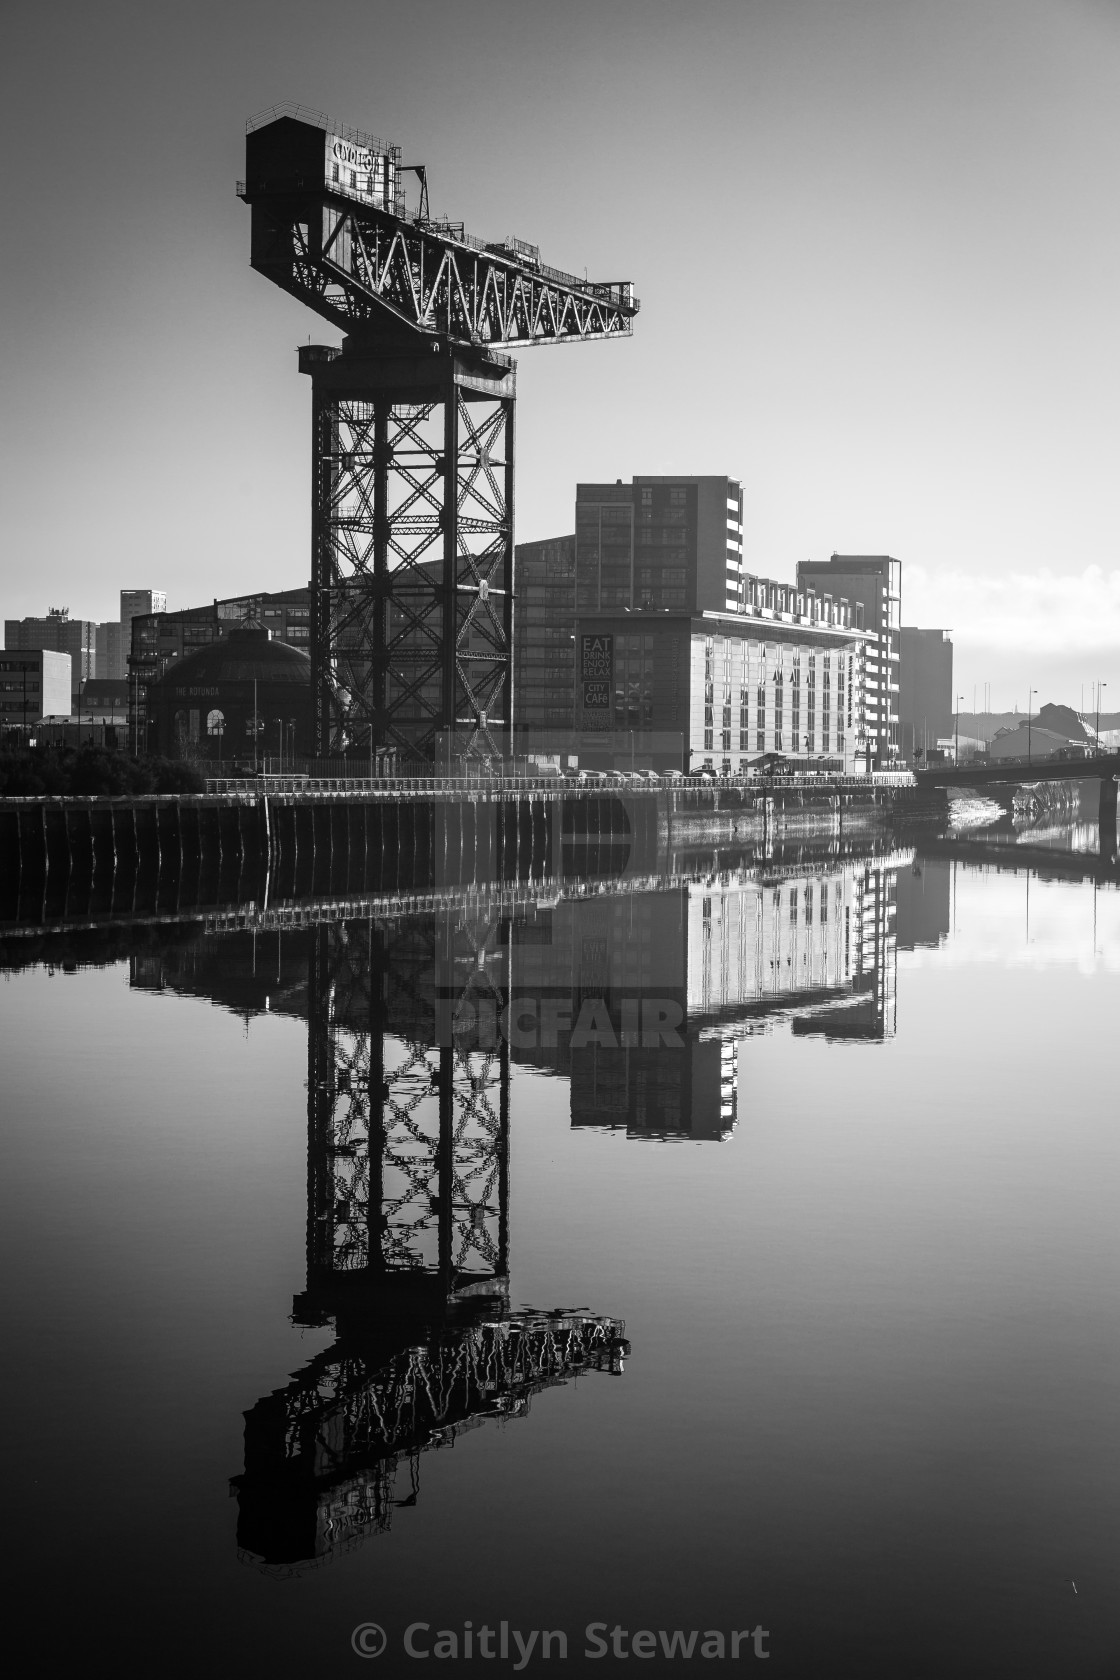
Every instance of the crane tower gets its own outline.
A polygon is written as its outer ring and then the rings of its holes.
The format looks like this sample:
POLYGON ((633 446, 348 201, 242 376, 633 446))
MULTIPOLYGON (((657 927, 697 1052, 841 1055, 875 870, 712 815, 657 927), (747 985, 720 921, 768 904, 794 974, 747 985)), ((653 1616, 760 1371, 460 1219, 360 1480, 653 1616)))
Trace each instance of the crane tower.
POLYGON ((299 366, 312 382, 311 658, 317 753, 324 756, 391 748, 404 760, 434 760, 444 740, 457 752, 495 753, 495 737, 512 726, 514 435, 515 365, 507 352, 520 346, 628 336, 639 306, 629 282, 591 283, 542 265, 538 248, 513 238, 487 244, 467 234, 462 224, 430 217, 424 165, 403 165, 401 149, 296 106, 281 106, 250 120, 246 138, 246 177, 237 192, 251 207, 252 267, 345 332, 342 347, 309 344, 299 350, 299 366), (403 178, 412 171, 420 183, 420 210, 407 214, 403 178))

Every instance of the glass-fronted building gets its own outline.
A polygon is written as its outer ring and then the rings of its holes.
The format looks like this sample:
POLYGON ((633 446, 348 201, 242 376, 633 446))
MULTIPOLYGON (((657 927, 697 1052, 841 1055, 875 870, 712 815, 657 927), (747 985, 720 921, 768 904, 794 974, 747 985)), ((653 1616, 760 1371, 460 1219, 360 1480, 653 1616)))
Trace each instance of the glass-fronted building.
POLYGON ((585 748, 599 730, 617 753, 623 732, 635 735, 635 767, 646 767, 645 739, 679 743, 677 764, 650 759, 648 767, 741 774, 766 755, 776 754, 850 773, 860 770, 866 753, 864 687, 866 633, 853 619, 848 603, 815 596, 808 599, 767 579, 743 578, 746 606, 739 612, 670 613, 581 613, 577 623, 575 726, 585 748))

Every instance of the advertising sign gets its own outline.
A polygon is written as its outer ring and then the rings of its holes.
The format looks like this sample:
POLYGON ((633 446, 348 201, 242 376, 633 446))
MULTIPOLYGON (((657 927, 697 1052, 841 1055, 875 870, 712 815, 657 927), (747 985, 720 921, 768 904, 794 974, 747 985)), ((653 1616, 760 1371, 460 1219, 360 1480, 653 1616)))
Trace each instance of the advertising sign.
POLYGON ((355 143, 335 134, 328 134, 326 138, 326 180, 328 184, 340 186, 350 193, 354 193, 382 208, 390 208, 395 184, 395 169, 389 156, 360 143, 355 143))
POLYGON ((595 729, 609 729, 611 718, 611 689, 613 685, 613 634, 583 634, 580 639, 580 664, 582 711, 581 727, 595 729))
POLYGON ((613 634, 586 634, 581 637, 581 675, 585 678, 604 678, 609 684, 613 679, 613 634))

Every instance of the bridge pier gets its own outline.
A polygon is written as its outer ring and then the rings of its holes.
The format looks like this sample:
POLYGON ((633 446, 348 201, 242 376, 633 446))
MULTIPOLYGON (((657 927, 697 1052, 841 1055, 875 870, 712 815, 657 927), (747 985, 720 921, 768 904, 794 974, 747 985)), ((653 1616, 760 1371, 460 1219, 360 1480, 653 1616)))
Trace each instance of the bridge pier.
POLYGON ((1101 777, 1099 808, 1099 843, 1100 855, 1102 859, 1114 857, 1117 851, 1117 778, 1113 776, 1101 777))

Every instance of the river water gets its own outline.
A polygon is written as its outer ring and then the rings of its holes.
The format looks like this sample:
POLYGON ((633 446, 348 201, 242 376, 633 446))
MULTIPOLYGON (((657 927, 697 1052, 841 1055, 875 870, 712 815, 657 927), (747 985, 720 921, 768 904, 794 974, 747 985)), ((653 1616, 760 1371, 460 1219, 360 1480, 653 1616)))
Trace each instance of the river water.
POLYGON ((22 1671, 248 1675, 615 1673, 620 1661, 790 1676, 1103 1675, 1120 1672, 1120 1147, 1116 1099, 1120 895, 1078 842, 1028 870, 1009 845, 992 863, 967 836, 923 848, 884 842, 861 855, 698 861, 666 882, 587 881, 351 914, 322 902, 258 912, 11 929, 0 941, 4 1102, 2 1214, 12 1632, 32 1649, 22 1671))

